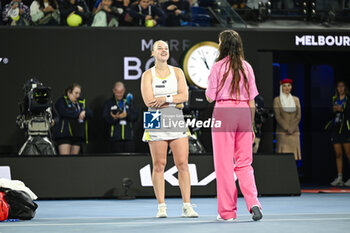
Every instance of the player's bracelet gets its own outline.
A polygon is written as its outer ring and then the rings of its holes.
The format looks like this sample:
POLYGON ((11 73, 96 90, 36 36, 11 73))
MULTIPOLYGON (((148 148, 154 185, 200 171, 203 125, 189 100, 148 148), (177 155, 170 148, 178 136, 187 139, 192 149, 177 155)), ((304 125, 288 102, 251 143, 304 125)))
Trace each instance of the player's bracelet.
POLYGON ((167 95, 166 98, 165 102, 166 101, 168 103, 172 103, 173 101, 173 96, 171 95, 167 95))

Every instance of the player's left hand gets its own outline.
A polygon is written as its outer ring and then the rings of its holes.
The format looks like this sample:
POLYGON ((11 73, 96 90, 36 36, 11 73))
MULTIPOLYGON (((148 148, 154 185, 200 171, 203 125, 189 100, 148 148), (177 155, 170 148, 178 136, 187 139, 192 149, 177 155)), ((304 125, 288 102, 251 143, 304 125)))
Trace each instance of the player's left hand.
POLYGON ((164 96, 160 97, 155 98, 155 99, 154 103, 152 107, 154 108, 158 108, 162 106, 162 105, 166 103, 166 97, 164 96))

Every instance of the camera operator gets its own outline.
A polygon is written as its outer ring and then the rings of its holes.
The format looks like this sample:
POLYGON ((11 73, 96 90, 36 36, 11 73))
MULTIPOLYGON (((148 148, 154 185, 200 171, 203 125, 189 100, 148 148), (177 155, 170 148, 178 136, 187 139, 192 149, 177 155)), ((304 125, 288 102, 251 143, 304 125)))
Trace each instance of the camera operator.
POLYGON ((85 99, 80 99, 81 89, 81 85, 74 83, 65 89, 64 96, 57 100, 55 107, 59 115, 60 119, 55 126, 55 130, 54 134, 56 141, 58 145, 59 154, 64 155, 75 154, 79 154, 81 146, 85 139, 87 143, 88 136, 87 133, 88 130, 87 119, 92 118, 92 112, 86 108, 86 104, 85 99))
POLYGON ((110 99, 105 102, 103 116, 108 128, 108 137, 111 142, 111 150, 113 153, 134 152, 134 140, 133 123, 137 121, 138 115, 138 111, 136 107, 133 103, 133 97, 131 93, 125 95, 125 85, 121 82, 116 82, 113 89, 113 95, 110 99))

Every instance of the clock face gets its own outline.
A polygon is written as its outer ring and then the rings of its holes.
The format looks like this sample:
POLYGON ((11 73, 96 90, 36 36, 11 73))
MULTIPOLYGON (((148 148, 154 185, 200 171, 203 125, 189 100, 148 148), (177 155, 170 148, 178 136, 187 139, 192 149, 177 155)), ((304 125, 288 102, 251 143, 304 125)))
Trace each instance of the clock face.
POLYGON ((210 69, 215 62, 219 54, 218 49, 218 44, 210 41, 205 41, 207 42, 202 42, 195 45, 188 51, 185 57, 184 62, 184 71, 186 75, 189 82, 201 88, 206 89, 208 85, 208 77, 210 73, 210 69))

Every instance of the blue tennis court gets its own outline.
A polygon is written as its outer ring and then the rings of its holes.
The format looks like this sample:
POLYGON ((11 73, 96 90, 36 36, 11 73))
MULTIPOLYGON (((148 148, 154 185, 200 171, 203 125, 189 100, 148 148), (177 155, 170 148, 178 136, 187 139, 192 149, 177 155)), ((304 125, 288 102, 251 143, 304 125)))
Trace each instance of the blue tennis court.
POLYGON ((197 219, 186 219, 181 217, 181 199, 175 198, 168 198, 166 202, 168 206, 168 218, 162 219, 155 218, 157 204, 155 199, 117 200, 58 200, 37 201, 39 206, 36 217, 32 221, 4 222, 0 223, 0 233, 17 233, 24 232, 28 233, 47 232, 83 232, 87 233, 94 232, 164 232, 168 233, 175 232, 189 232, 193 233, 202 232, 257 232, 261 233, 282 232, 297 232, 320 233, 325 232, 329 233, 346 232, 350 229, 350 194, 313 194, 307 193, 300 196, 284 197, 260 197, 263 208, 264 218, 258 222, 253 222, 250 215, 247 211, 243 197, 238 199, 238 217, 236 222, 216 222, 216 198, 193 198, 192 203, 196 205, 195 209, 201 216, 197 219))

